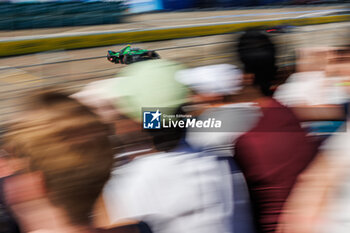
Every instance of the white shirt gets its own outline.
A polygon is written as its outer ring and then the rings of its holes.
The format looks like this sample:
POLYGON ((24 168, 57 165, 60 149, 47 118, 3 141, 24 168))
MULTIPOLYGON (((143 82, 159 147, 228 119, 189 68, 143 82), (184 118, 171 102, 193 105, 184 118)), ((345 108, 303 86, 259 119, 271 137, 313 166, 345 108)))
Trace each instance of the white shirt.
POLYGON ((305 72, 295 73, 291 75, 285 83, 278 87, 278 88, 274 94, 274 98, 283 104, 290 107, 295 106, 306 106, 330 104, 341 104, 347 101, 348 96, 344 88, 336 84, 343 82, 346 77, 326 77, 324 72, 314 71, 312 72, 305 72))
POLYGON ((115 170, 111 179, 106 186, 104 192, 104 197, 108 214, 113 222, 127 218, 131 218, 146 221, 155 233, 180 233, 216 233, 226 233, 233 232, 233 182, 230 167, 226 160, 220 160, 215 156, 207 154, 197 153, 173 152, 169 153, 160 153, 139 157, 128 164, 115 170))
POLYGON ((260 108, 254 103, 247 102, 241 103, 228 104, 206 110, 198 118, 205 120, 210 118, 214 118, 217 120, 221 120, 222 124, 222 130, 215 129, 211 130, 201 131, 197 129, 188 129, 186 135, 186 141, 192 147, 201 150, 212 150, 219 151, 220 154, 225 153, 229 156, 233 156, 233 148, 236 140, 243 134, 255 126, 261 115, 260 108))

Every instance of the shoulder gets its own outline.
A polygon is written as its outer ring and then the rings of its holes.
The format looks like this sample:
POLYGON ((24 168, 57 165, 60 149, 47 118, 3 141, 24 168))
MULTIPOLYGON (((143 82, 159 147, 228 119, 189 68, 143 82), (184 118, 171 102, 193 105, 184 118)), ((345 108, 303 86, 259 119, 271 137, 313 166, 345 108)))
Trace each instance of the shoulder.
MULTIPOLYGON (((108 229, 97 229, 97 232, 95 233, 152 233, 151 229, 150 228, 146 223, 141 221, 142 222, 138 222, 138 223, 121 226, 116 227, 108 229)), ((43 233, 45 233, 44 231, 43 233)))
POLYGON ((191 159, 188 158, 196 157, 196 153, 172 152, 161 152, 152 154, 138 157, 133 160, 127 164, 120 168, 116 168, 113 174, 118 178, 122 178, 128 180, 127 182, 141 181, 152 180, 156 177, 159 179, 170 174, 179 172, 178 168, 183 165, 191 159))

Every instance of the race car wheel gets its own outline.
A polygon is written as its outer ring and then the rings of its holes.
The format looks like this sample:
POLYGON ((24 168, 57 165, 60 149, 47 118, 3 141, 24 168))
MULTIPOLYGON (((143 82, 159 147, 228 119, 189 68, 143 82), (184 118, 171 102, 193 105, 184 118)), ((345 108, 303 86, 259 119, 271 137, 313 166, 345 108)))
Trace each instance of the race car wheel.
POLYGON ((131 55, 126 54, 125 56, 124 54, 123 60, 124 64, 131 64, 132 63, 132 59, 133 59, 131 55))
POLYGON ((160 55, 156 52, 154 51, 153 50, 151 58, 152 57, 154 59, 160 59, 160 55))
POLYGON ((160 59, 160 58, 159 54, 154 51, 149 51, 147 54, 148 58, 151 59, 160 59))
POLYGON ((120 54, 119 59, 120 64, 124 64, 124 57, 125 56, 121 55, 120 54))

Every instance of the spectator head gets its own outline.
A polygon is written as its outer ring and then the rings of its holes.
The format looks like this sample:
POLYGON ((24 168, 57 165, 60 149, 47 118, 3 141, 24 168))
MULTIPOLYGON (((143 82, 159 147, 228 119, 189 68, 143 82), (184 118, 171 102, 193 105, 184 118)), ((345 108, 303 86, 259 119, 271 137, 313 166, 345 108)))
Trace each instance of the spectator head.
POLYGON ((99 116, 104 123, 113 123, 116 119, 117 113, 115 107, 113 106, 113 102, 114 98, 113 93, 107 92, 109 86, 114 84, 114 83, 119 81, 119 78, 111 78, 113 79, 100 80, 89 83, 85 86, 78 92, 70 96, 71 97, 77 100, 84 105, 88 107, 95 113, 99 116))
POLYGON ((240 59, 244 66, 244 70, 245 74, 253 74, 253 85, 258 86, 260 89, 263 95, 268 96, 272 95, 271 87, 277 71, 275 54, 276 54, 275 46, 269 36, 263 32, 258 30, 251 30, 243 33, 238 42, 238 55, 240 59))
POLYGON ((12 158, 20 168, 18 174, 5 180, 5 197, 17 217, 19 215, 19 222, 29 229, 28 222, 37 222, 44 224, 45 220, 33 219, 39 217, 45 218, 45 216, 32 215, 31 212, 41 208, 46 209, 58 209, 71 225, 86 225, 90 223, 90 216, 97 198, 100 194, 105 183, 109 178, 113 162, 113 157, 108 138, 108 128, 100 122, 98 117, 85 107, 62 93, 48 91, 40 94, 36 94, 31 98, 31 102, 23 115, 24 117, 12 125, 7 134, 5 142, 12 158), (32 220, 27 218, 34 217, 32 220))
MULTIPOLYGON (((116 126, 117 129, 122 128, 129 129, 128 134, 133 135, 132 139, 143 138, 150 142, 143 142, 142 145, 147 145, 161 151, 168 151, 175 147, 181 137, 181 132, 175 129, 142 130, 143 125, 142 120, 143 113, 141 112, 147 108, 152 108, 155 112, 158 108, 162 114, 172 115, 178 113, 181 106, 187 102, 188 88, 184 85, 175 80, 175 73, 184 68, 176 63, 164 60, 153 60, 151 61, 138 62, 127 67, 120 73, 122 77, 120 81, 110 88, 112 91, 119 94, 116 101, 116 107, 121 116, 116 126), (133 128, 133 133, 129 130, 133 128)), ((130 144, 133 142, 128 142, 124 139, 124 143, 130 144)))
POLYGON ((214 65, 205 66, 189 69, 182 70, 176 73, 176 80, 177 80, 187 86, 192 90, 194 98, 192 98, 192 102, 196 103, 199 102, 223 102, 230 97, 238 94, 242 88, 242 73, 236 66, 228 64, 220 64, 214 65))

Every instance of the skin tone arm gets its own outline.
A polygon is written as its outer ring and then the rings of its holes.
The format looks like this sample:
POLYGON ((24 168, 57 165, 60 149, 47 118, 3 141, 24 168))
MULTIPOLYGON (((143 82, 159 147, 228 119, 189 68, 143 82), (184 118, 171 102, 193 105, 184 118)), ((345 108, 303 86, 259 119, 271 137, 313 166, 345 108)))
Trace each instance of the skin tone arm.
POLYGON ((323 210, 327 202, 327 198, 340 183, 344 173, 348 168, 349 164, 338 161, 330 161, 328 155, 327 157, 325 152, 318 155, 312 163, 309 168, 304 171, 299 177, 295 186, 286 202, 283 213, 281 214, 277 233, 313 233, 316 231, 315 227, 322 221, 322 217, 323 210))

